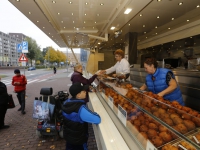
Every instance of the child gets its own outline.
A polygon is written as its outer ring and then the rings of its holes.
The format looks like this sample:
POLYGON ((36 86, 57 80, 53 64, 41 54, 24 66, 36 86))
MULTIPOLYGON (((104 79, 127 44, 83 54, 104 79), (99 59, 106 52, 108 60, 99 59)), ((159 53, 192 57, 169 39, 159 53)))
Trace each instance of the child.
POLYGON ((65 140, 66 140, 66 150, 87 150, 88 130, 88 123, 100 124, 101 120, 100 116, 97 113, 93 112, 87 108, 84 100, 86 96, 86 90, 88 89, 88 85, 83 86, 81 83, 74 83, 69 89, 69 91, 72 97, 64 102, 63 107, 63 112, 62 112, 64 120, 63 132, 65 140))

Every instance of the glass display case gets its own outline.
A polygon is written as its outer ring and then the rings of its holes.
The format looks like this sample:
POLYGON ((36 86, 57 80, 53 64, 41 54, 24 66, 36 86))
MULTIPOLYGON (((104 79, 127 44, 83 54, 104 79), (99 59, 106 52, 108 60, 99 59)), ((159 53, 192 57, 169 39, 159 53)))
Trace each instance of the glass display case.
POLYGON ((129 133, 133 139, 139 146, 142 150, 199 150, 200 148, 200 113, 188 107, 179 105, 179 103, 175 101, 171 102, 166 100, 159 96, 150 92, 141 91, 136 88, 132 87, 131 83, 120 82, 113 79, 107 78, 101 78, 97 87, 97 93, 105 102, 129 133))

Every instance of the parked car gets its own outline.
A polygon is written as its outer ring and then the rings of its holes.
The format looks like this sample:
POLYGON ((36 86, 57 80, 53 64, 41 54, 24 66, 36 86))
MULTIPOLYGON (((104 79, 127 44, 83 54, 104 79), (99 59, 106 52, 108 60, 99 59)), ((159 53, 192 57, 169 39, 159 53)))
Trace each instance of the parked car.
POLYGON ((37 69, 34 67, 30 67, 29 66, 28 71, 35 70, 37 69))

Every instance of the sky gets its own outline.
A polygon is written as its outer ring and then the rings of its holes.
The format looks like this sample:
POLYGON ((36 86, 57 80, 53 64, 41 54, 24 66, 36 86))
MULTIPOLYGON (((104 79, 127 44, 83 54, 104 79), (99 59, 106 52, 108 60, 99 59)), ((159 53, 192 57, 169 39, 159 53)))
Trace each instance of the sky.
MULTIPOLYGON (((0 31, 7 34, 10 33, 22 33, 34 39, 41 48, 41 51, 44 47, 45 48, 48 46, 52 46, 54 49, 62 51, 66 51, 66 48, 61 48, 52 40, 45 34, 23 14, 13 5, 7 0, 0 0, 0 31)), ((76 53, 79 52, 79 49, 77 49, 73 51, 76 53)), ((69 52, 71 51, 70 49, 69 52)))

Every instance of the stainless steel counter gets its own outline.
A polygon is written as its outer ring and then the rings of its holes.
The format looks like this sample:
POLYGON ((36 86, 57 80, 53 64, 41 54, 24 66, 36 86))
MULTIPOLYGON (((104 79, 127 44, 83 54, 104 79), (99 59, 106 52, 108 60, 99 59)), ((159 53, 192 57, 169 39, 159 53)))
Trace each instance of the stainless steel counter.
MULTIPOLYGON (((190 107, 196 110, 200 111, 200 71, 194 70, 175 69, 172 69, 172 73, 173 72, 178 83, 180 87, 184 101, 185 101, 186 106, 190 107)), ((139 87, 143 85, 144 82, 145 84, 145 78, 147 74, 144 68, 131 68, 131 71, 130 76, 131 82, 134 86, 139 87)))

